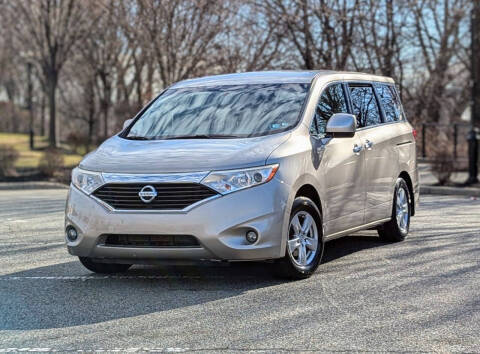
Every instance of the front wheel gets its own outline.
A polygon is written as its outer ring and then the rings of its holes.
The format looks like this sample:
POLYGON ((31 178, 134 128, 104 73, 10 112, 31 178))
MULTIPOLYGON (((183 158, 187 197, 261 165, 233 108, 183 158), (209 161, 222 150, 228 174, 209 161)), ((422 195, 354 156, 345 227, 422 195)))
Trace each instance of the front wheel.
POLYGON ((119 273, 126 272, 131 266, 131 264, 124 264, 106 263, 94 262, 91 258, 85 257, 78 257, 83 266, 89 270, 96 273, 107 274, 119 273))
POLYGON ((391 220, 378 228, 378 234, 383 241, 392 242, 396 242, 403 241, 407 236, 409 231, 411 212, 411 200, 409 190, 405 180, 398 178, 396 184, 394 194, 391 220))
POLYGON ((320 212, 313 201, 304 197, 299 197, 294 200, 290 217, 289 224, 285 256, 277 261, 275 265, 276 274, 282 277, 297 279, 302 279, 311 276, 320 264, 324 249, 322 221, 320 212))

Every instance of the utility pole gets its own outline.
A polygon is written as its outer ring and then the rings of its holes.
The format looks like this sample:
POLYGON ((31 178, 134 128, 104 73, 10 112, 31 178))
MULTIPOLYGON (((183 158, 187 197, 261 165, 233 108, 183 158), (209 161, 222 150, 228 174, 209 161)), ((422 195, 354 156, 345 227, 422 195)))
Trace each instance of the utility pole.
POLYGON ((472 91, 472 105, 471 130, 468 135, 469 149, 469 176, 466 182, 468 184, 472 184, 479 183, 478 176, 478 144, 477 133, 480 126, 480 43, 480 1, 473 1, 473 10, 471 16, 471 69, 472 91))
POLYGON ((29 60, 26 65, 27 65, 27 108, 29 112, 29 134, 30 150, 34 150, 34 124, 32 94, 33 94, 32 73, 32 64, 29 60))

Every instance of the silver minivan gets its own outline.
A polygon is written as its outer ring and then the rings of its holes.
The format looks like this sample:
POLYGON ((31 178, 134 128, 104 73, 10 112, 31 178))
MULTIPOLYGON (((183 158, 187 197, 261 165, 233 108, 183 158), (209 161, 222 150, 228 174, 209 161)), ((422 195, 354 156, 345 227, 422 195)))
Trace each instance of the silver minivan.
POLYGON ((279 71, 220 75, 182 81, 169 87, 124 125, 123 130, 86 156, 74 170, 66 208, 65 237, 69 253, 78 256, 84 266, 94 272, 105 273, 124 272, 133 264, 150 264, 170 259, 239 261, 270 260, 273 269, 281 275, 293 278, 309 277, 321 262, 325 242, 364 229, 377 229, 381 240, 399 242, 406 237, 419 200, 419 188, 416 155, 415 131, 406 119, 394 82, 390 78, 358 73, 327 71, 279 71))

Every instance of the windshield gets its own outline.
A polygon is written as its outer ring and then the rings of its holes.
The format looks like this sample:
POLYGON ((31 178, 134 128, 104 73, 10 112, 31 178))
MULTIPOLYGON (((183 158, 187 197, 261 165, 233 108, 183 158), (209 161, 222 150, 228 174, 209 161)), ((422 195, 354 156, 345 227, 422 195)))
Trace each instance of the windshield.
POLYGON ((309 89, 309 84, 256 84, 252 85, 240 85, 171 89, 167 90, 153 102, 126 133, 125 138, 143 140, 193 138, 222 138, 245 137, 266 135, 288 130, 297 124, 301 110, 309 89))

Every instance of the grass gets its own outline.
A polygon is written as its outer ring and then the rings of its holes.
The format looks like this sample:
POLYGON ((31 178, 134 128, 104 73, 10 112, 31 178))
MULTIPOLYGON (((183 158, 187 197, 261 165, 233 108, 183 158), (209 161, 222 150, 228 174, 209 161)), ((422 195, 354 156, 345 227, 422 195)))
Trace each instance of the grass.
MULTIPOLYGON (((37 168, 40 160, 43 155, 43 151, 48 145, 48 138, 40 136, 35 136, 34 144, 35 150, 30 150, 29 145, 29 138, 28 134, 0 133, 0 144, 3 144, 12 146, 21 154, 15 165, 16 169, 33 168, 37 168)), ((61 148, 64 152, 64 162, 66 167, 72 167, 78 165, 83 156, 76 153, 67 145, 61 143, 61 148)))

